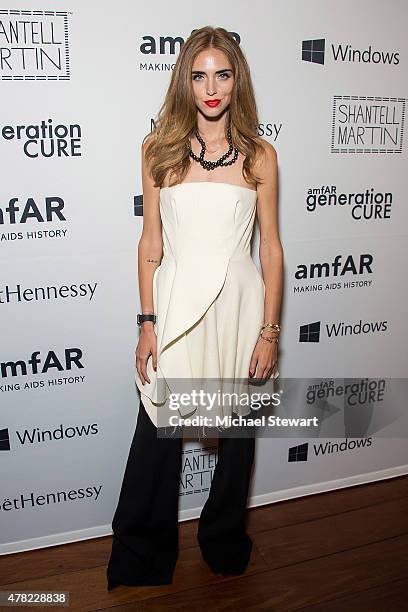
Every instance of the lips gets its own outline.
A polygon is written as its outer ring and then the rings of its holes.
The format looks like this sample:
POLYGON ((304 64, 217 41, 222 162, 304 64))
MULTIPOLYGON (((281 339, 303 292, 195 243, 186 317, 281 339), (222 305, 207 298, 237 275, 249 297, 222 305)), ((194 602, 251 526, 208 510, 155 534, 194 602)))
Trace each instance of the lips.
POLYGON ((213 100, 209 100, 205 101, 205 104, 210 107, 215 107, 219 105, 221 101, 220 99, 215 99, 213 100))

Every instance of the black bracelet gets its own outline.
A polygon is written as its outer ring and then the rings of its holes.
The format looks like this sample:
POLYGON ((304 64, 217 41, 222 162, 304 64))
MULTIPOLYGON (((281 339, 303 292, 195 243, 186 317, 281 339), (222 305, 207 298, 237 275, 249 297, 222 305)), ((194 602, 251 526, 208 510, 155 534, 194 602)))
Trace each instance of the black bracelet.
POLYGON ((156 323, 157 318, 155 314, 151 313, 153 314, 138 314, 137 317, 137 323, 139 326, 145 321, 151 321, 154 323, 156 323))

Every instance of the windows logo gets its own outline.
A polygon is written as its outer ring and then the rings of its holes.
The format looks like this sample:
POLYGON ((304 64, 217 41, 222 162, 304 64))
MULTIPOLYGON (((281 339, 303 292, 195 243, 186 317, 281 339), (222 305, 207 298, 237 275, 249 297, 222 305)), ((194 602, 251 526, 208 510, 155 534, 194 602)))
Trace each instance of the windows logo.
POLYGON ((0 451, 9 451, 10 449, 10 445, 9 432, 8 428, 3 428, 5 429, 0 429, 0 451))
POLYGON ((288 455, 288 462, 293 462, 308 461, 308 443, 303 443, 303 444, 292 447, 289 448, 288 455))
POLYGON ((310 324, 301 325, 299 331, 299 342, 320 342, 320 321, 317 322, 309 323, 310 324))
POLYGON ((302 60, 323 65, 324 65, 325 51, 325 39, 316 39, 312 40, 306 40, 302 41, 302 60))

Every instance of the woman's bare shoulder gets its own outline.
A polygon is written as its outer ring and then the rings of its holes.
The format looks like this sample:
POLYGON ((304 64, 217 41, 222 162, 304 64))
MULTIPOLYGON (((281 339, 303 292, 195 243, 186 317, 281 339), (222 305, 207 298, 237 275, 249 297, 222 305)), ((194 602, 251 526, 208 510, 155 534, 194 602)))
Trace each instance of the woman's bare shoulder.
POLYGON ((255 162, 254 167, 255 172, 264 175, 269 173, 273 169, 274 169, 277 163, 277 152, 274 146, 270 142, 263 138, 259 137, 257 140, 260 145, 261 145, 259 153, 256 158, 255 162))
POLYGON ((142 149, 143 154, 145 154, 146 149, 149 144, 149 143, 153 141, 153 136, 151 132, 147 133, 142 139, 141 147, 142 149))
POLYGON ((272 159, 277 157, 277 153, 275 148, 270 142, 265 139, 261 137, 258 137, 257 140, 260 145, 261 145, 264 155, 264 159, 267 158, 272 158, 272 159))

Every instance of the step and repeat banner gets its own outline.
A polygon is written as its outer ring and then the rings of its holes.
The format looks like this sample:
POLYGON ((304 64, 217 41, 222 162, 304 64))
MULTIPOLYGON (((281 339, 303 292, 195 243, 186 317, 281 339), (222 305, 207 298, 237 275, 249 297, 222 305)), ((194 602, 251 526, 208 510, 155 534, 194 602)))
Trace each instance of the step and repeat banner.
MULTIPOLYGON (((345 0, 340 7, 335 0, 226 2, 209 1, 192 15, 190 2, 142 2, 94 0, 58 2, 13 0, 0 6, 0 154, 1 158, 0 207, 0 471, 0 552, 4 554, 109 534, 139 407, 139 395, 134 379, 134 353, 138 338, 136 315, 140 310, 137 270, 137 246, 143 223, 140 153, 142 138, 149 132, 164 97, 179 49, 192 30, 207 25, 224 27, 235 36, 249 60, 259 108, 259 134, 276 147, 279 163, 279 224, 285 256, 285 283, 279 365, 280 377, 299 381, 292 389, 299 406, 313 407, 344 422, 344 437, 329 428, 314 439, 284 434, 259 438, 250 506, 407 473, 408 453, 403 427, 395 427, 403 393, 396 383, 407 378, 406 306, 407 298, 407 145, 405 114, 408 91, 408 44, 406 33, 408 7, 404 1, 345 0), (348 428, 341 408, 360 410, 359 433, 348 428), (389 408, 389 417, 374 428, 372 417, 377 406, 389 408)), ((197 517, 207 496, 217 458, 216 440, 185 440, 180 487, 180 519, 197 517)), ((254 235, 253 256, 258 267, 259 226, 254 235)))

